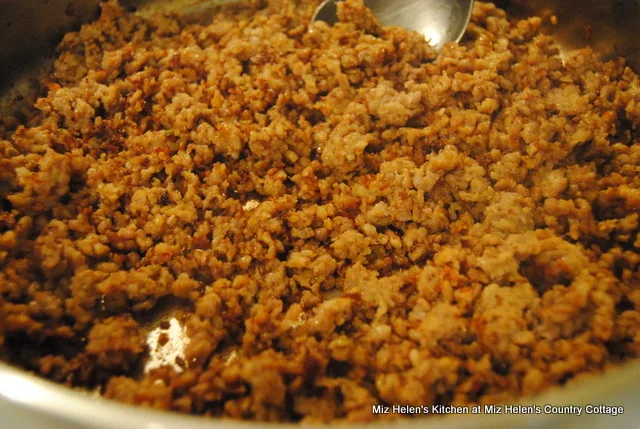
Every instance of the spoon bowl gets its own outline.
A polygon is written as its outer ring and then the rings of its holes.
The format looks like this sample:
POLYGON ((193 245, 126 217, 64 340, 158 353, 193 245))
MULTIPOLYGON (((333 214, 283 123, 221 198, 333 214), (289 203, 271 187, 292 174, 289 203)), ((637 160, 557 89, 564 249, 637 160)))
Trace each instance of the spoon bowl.
MULTIPOLYGON (((365 0, 366 4, 373 12, 383 26, 397 26, 416 31, 424 35, 431 45, 439 52, 447 42, 453 41, 457 42, 462 38, 470 19, 474 0, 365 0)), ((324 21, 331 25, 337 22, 337 9, 335 0, 325 0, 317 9, 313 17, 313 21, 324 21)))

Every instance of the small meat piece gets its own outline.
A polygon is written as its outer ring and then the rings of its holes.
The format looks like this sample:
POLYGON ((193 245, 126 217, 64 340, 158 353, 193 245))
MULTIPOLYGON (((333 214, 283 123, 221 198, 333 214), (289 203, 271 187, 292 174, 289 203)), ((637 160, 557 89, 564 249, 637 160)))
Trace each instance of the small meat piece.
POLYGON ((145 351, 145 342, 144 337, 140 331, 137 322, 131 318, 126 316, 118 316, 103 320, 92 327, 88 335, 88 340, 85 351, 88 355, 96 359, 97 364, 101 367, 110 370, 118 372, 125 372, 130 370, 134 367, 142 353, 145 351))

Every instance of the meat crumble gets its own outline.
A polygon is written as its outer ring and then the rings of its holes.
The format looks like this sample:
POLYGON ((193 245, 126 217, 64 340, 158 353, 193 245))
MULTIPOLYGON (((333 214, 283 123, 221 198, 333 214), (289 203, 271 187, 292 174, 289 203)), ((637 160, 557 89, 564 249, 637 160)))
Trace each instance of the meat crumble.
POLYGON ((339 24, 309 23, 317 0, 252 0, 217 7, 206 20, 174 15, 141 17, 110 1, 103 4, 100 19, 63 38, 35 116, 0 139, 0 357, 64 385, 98 390, 106 399, 202 415, 261 421, 352 422, 399 417, 372 414, 372 405, 471 405, 510 402, 602 371, 640 354, 640 81, 621 59, 603 63, 588 47, 561 58, 555 41, 541 30, 541 18, 513 19, 491 3, 476 2, 466 37, 436 53, 422 35, 399 28, 382 28, 361 0, 339 3, 339 24), (168 332, 183 333, 182 348, 172 348, 170 363, 144 366, 149 356, 172 344, 168 332), (173 319, 153 325, 154 317, 169 312, 173 319), (157 345, 147 342, 150 329, 156 329, 157 345))

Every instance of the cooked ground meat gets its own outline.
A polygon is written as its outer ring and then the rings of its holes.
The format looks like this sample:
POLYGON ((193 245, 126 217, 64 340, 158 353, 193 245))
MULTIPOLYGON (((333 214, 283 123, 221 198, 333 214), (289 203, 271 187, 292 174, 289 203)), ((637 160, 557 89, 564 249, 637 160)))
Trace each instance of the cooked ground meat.
POLYGON ((512 401, 605 369, 640 353, 640 80, 620 59, 603 63, 587 48, 561 59, 555 41, 540 32, 541 18, 514 20, 490 3, 476 3, 468 32, 461 44, 449 43, 438 56, 421 35, 398 28, 381 28, 360 0, 349 0, 339 8, 341 22, 332 28, 320 22, 307 29, 317 0, 252 0, 218 7, 205 23, 176 16, 141 17, 126 12, 114 1, 103 4, 101 18, 62 40, 46 94, 36 102, 38 115, 0 140, 0 353, 8 361, 67 385, 100 390, 105 397, 129 403, 204 415, 266 421, 364 421, 398 416, 372 414, 372 404, 480 404, 512 401), (144 364, 168 347, 169 362, 144 364), (156 326, 150 321, 174 308, 173 318, 156 326), (183 336, 181 346, 169 337, 175 332, 183 336), (158 343, 146 341, 151 330, 158 343))

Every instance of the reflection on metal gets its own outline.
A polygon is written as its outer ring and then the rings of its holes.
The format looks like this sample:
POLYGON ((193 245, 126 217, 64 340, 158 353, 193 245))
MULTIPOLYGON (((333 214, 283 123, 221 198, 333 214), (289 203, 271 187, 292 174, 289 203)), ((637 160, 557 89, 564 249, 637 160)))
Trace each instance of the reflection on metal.
MULTIPOLYGON (((473 0, 366 0, 366 4, 374 13, 382 25, 389 26, 396 26, 414 30, 424 35, 432 46, 439 51, 447 42, 460 40, 464 33, 471 15, 473 0)), ((327 0, 321 4, 314 16, 313 20, 321 20, 331 24, 337 22, 335 0, 327 0)))
POLYGON ((441 32, 440 32, 429 26, 425 27, 418 31, 425 36, 430 45, 435 46, 440 46, 443 41, 441 32))
POLYGON ((4 397, 10 400, 17 402, 34 403, 36 404, 46 400, 49 393, 44 389, 34 388, 24 376, 23 373, 4 371, 0 373, 0 386, 4 387, 9 386, 10 388, 1 389, 0 398, 4 397))
POLYGON ((177 318, 173 317, 167 321, 161 323, 154 329, 149 332, 146 340, 149 351, 149 356, 144 366, 144 372, 146 373, 154 369, 166 366, 173 368, 178 374, 185 369, 177 362, 184 362, 185 356, 185 349, 190 340, 186 333, 186 328, 181 324, 177 318))

